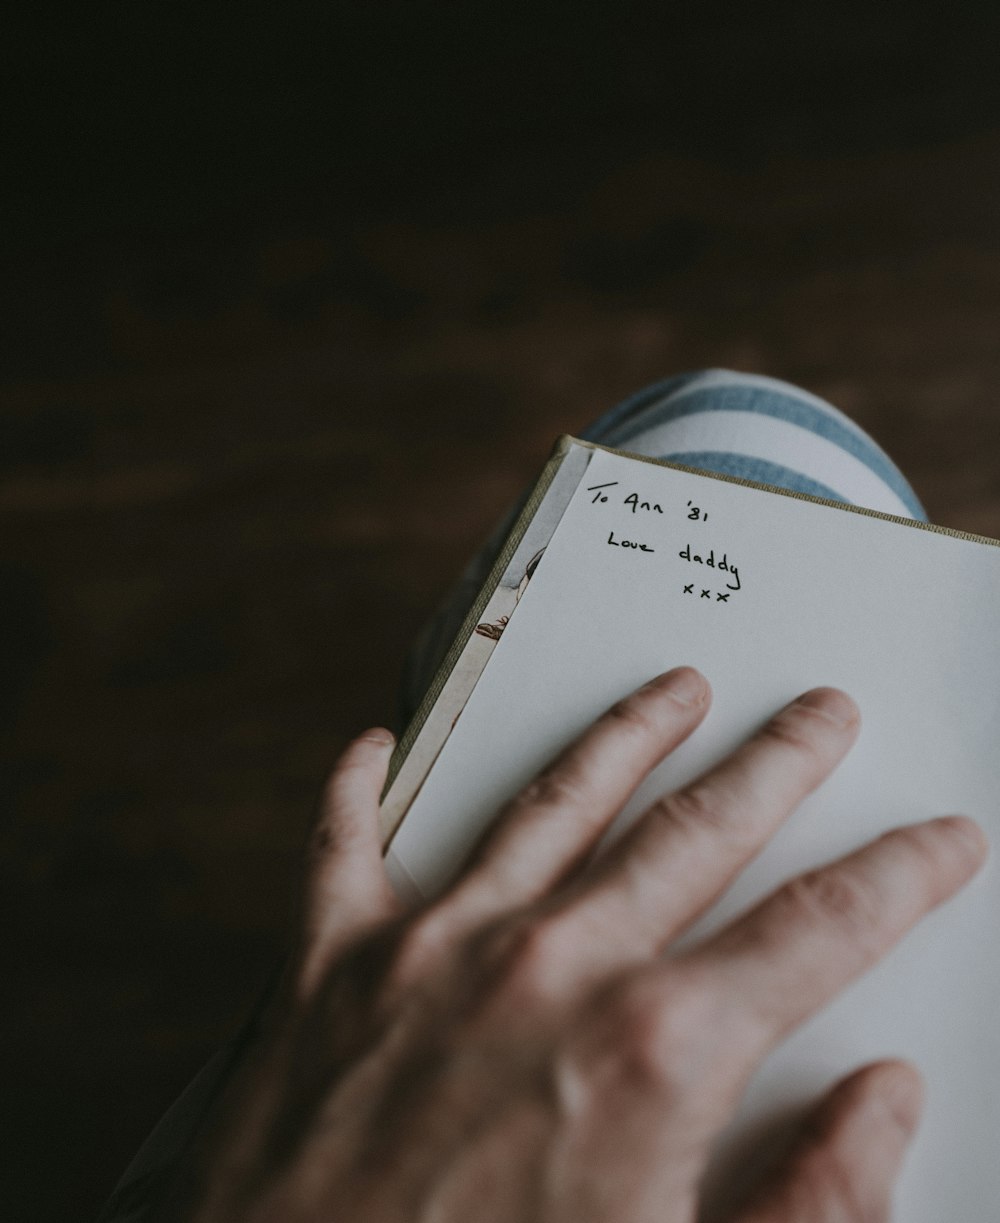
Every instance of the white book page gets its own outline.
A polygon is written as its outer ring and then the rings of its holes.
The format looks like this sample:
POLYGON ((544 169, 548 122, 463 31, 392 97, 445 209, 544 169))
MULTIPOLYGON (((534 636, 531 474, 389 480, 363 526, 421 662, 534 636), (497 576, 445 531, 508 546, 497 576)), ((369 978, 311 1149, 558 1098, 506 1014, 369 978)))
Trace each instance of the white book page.
MULTIPOLYGON (((823 683, 842 687, 858 701, 863 721, 860 739, 839 769, 797 812, 716 906, 684 938, 695 941, 795 873, 851 850, 899 824, 956 811, 976 817, 996 843, 1000 836, 1000 548, 597 451, 455 728, 391 844, 390 855, 424 895, 433 895, 452 876, 499 806, 610 704, 654 675, 680 663, 697 666, 713 684, 713 706, 703 726, 646 781, 615 826, 619 832, 655 795, 678 786, 719 759, 798 692, 823 683)), ((887 1056, 911 1058, 923 1071, 927 1090, 924 1117, 899 1184, 896 1217, 909 1223, 993 1220, 1000 1198, 1000 951, 1000 895, 992 859, 967 890, 924 920, 884 961, 794 1034, 762 1065, 716 1155, 708 1187, 739 1173, 753 1137, 863 1062, 887 1056)))

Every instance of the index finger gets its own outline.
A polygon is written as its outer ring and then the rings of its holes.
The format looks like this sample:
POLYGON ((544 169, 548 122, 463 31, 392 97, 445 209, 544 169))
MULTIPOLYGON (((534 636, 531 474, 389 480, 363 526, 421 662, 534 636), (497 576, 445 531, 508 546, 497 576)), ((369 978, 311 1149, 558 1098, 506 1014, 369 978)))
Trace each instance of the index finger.
POLYGON ((528 903, 547 892, 585 857, 646 775, 696 728, 709 708, 709 684, 696 669, 684 666, 663 673, 607 710, 592 726, 504 808, 449 896, 450 904, 479 919, 497 911, 528 903))

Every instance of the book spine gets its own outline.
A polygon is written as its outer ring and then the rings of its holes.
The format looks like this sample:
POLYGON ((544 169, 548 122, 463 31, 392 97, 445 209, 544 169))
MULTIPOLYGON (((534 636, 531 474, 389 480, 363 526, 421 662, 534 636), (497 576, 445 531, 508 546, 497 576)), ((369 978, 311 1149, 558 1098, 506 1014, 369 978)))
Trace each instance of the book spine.
POLYGON ((387 848, 470 696, 514 611, 539 557, 552 536, 591 458, 592 448, 566 435, 558 438, 551 455, 529 495, 414 716, 401 737, 392 758, 380 808, 380 827, 383 849, 387 848))

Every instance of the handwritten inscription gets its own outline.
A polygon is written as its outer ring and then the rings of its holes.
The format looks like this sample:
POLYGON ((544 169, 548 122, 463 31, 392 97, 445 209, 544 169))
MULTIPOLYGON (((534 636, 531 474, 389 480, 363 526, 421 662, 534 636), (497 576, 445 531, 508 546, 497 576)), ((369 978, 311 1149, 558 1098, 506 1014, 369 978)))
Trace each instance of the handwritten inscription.
MULTIPOLYGON (((728 602, 731 592, 716 592, 716 602, 728 602)), ((694 583, 683 585, 683 594, 694 594, 694 583)), ((701 587, 701 598, 710 598, 712 592, 701 587)))
POLYGON ((626 539, 616 540, 612 531, 609 536, 607 541, 609 545, 640 550, 644 552, 651 553, 656 550, 643 543, 632 541, 626 539))
MULTIPOLYGON (((637 492, 632 491, 623 498, 621 504, 628 506, 634 515, 640 512, 653 513, 663 515, 665 511, 660 503, 642 499, 637 492)), ((618 487, 619 481, 613 481, 587 487, 587 491, 595 494, 591 499, 591 504, 608 504, 611 495, 604 490, 618 487)), ((708 513, 688 500, 686 504, 687 508, 686 519, 707 522, 708 518, 708 513)))
POLYGON ((729 564, 727 554, 723 553, 720 559, 716 560, 714 550, 710 550, 705 557, 699 554, 692 554, 690 543, 678 553, 680 558, 690 563, 703 564, 711 568, 717 568, 722 571, 727 572, 735 579, 736 584, 727 581, 727 588, 734 591, 741 589, 738 566, 729 564))
MULTIPOLYGON (((686 564, 703 566, 705 570, 714 570, 720 580, 720 588, 704 587, 695 581, 679 584, 683 595, 715 603, 729 603, 732 594, 742 589, 739 566, 731 560, 727 551, 717 552, 714 547, 707 550, 697 543, 688 542, 674 554, 686 564)), ((667 517, 663 503, 642 498, 639 492, 623 489, 617 481, 610 481, 588 487, 586 491, 592 494, 591 505, 608 505, 612 503, 628 509, 632 515, 644 514, 667 517)), ((611 530, 606 539, 606 545, 653 555, 658 549, 643 540, 627 538, 611 530)), ((709 512, 689 499, 684 506, 667 503, 669 514, 681 513, 688 522, 708 523, 709 512)), ((706 571, 702 579, 712 581, 706 571)))
POLYGON ((603 484, 588 487, 587 491, 593 492, 596 494, 592 499, 591 503, 607 503, 609 499, 608 495, 603 492, 604 489, 616 486, 618 482, 614 481, 603 484))
POLYGON ((639 511, 654 512, 662 515, 664 512, 661 506, 657 503, 651 503, 647 501, 640 501, 638 495, 634 492, 625 497, 623 504, 629 506, 633 514, 639 511))

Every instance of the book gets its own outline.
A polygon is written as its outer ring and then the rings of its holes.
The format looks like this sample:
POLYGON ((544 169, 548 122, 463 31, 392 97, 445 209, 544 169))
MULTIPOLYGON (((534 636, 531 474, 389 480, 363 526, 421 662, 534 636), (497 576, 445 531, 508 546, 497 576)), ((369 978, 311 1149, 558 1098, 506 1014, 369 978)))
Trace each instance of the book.
MULTIPOLYGON (((397 890, 415 900, 432 897, 447 885, 501 806, 612 703, 658 673, 684 663, 700 669, 713 686, 713 706, 701 727, 644 781, 604 840, 614 839, 659 795, 681 786, 730 752, 780 707, 807 688, 828 684, 847 690, 862 710, 861 736, 838 770, 793 815, 714 907, 673 946, 682 949, 729 921, 788 878, 867 843, 889 828, 950 812, 973 816, 996 841, 1000 825, 1000 541, 632 455, 564 436, 558 442, 395 755, 380 811, 387 866, 397 890)), ((707 1220, 788 1117, 856 1066, 880 1057, 906 1057, 921 1067, 927 1089, 924 1115, 897 1189, 898 1217, 910 1223, 995 1219, 1000 1200, 1000 963, 1000 889, 992 859, 961 893, 928 916, 880 963, 789 1037, 761 1066, 715 1152, 706 1182, 707 1220)))

